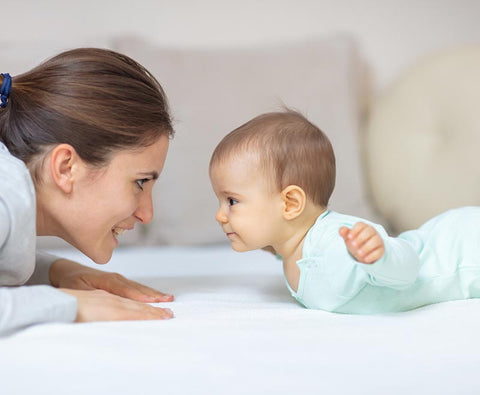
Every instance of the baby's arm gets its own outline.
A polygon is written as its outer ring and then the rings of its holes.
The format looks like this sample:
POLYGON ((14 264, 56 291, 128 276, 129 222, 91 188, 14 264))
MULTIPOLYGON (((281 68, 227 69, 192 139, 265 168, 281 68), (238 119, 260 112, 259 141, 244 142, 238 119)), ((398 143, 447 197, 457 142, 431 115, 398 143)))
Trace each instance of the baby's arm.
POLYGON ((375 228, 363 222, 358 222, 350 229, 346 227, 341 227, 339 232, 342 237, 349 252, 356 260, 362 263, 370 264, 373 263, 379 259, 384 255, 385 249, 384 243, 381 237, 375 228))
POLYGON ((362 268, 368 275, 367 281, 372 285, 379 286, 385 286, 396 289, 405 289, 415 282, 421 266, 420 258, 414 247, 406 240, 396 237, 389 237, 385 230, 380 226, 358 222, 350 229, 342 226, 338 232, 343 240, 340 240, 349 252, 350 259, 360 262, 362 268), (352 245, 355 240, 357 245, 352 245))

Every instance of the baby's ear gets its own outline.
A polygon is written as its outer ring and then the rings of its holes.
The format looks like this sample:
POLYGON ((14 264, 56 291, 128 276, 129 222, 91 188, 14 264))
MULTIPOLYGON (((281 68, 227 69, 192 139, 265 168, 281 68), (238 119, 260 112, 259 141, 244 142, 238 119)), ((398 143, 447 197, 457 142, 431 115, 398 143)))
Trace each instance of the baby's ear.
POLYGON ((306 195, 303 189, 296 185, 289 185, 282 190, 281 194, 284 205, 283 210, 283 215, 286 220, 291 220, 296 218, 304 211, 306 203, 306 195))

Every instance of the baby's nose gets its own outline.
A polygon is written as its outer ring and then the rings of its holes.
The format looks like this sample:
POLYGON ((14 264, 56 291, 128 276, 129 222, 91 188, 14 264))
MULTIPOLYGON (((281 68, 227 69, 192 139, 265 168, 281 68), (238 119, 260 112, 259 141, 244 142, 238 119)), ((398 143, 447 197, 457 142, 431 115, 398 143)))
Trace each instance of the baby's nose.
POLYGON ((227 219, 223 209, 221 208, 219 208, 215 216, 216 221, 220 223, 226 223, 227 221, 227 219))

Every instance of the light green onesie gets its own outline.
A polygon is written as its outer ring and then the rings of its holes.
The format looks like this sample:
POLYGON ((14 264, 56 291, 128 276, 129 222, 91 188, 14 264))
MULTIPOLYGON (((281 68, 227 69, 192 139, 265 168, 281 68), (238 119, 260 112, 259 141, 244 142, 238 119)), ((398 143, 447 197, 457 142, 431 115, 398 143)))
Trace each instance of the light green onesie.
POLYGON ((298 289, 296 293, 289 287, 292 294, 304 307, 342 313, 367 314, 410 310, 424 305, 446 301, 480 297, 480 207, 466 207, 448 211, 430 220, 418 229, 402 233, 397 238, 389 237, 383 227, 353 216, 344 215, 328 210, 320 215, 306 236, 303 248, 303 257, 297 262, 300 272, 298 289), (385 244, 385 255, 373 264, 358 263, 348 252, 343 239, 338 232, 341 226, 352 227, 359 220, 373 225, 380 234, 385 244))

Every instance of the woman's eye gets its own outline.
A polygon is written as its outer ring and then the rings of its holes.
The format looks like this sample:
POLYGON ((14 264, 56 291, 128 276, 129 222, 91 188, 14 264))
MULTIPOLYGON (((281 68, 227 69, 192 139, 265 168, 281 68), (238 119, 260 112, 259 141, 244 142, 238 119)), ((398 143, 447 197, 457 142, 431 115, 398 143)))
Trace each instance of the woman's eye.
POLYGON ((232 206, 238 203, 238 201, 232 198, 229 198, 228 201, 229 201, 229 205, 232 206))
POLYGON ((143 184, 148 181, 150 180, 148 179, 139 179, 141 180, 136 180, 136 183, 138 187, 142 190, 143 190, 143 184))

